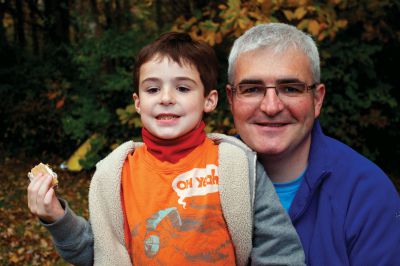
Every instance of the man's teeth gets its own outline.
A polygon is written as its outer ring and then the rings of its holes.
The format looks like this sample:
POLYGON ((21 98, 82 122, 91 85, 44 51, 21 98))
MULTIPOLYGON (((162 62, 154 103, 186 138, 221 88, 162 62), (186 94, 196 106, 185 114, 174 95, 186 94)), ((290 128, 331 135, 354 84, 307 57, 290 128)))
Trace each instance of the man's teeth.
POLYGON ((280 127, 286 125, 282 123, 260 123, 259 125, 263 126, 274 127, 280 127))

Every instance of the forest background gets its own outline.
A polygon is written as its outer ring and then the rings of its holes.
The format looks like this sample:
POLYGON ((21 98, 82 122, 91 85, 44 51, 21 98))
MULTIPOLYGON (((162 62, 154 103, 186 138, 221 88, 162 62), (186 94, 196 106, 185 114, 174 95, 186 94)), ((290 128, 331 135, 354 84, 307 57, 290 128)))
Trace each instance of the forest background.
POLYGON ((328 0, 324 1, 244 0, 213 1, 195 0, 91 0, 87 1, 65 0, 0 0, 0 178, 2 185, 0 196, 0 265, 66 265, 52 247, 48 234, 28 211, 26 204, 27 173, 32 165, 41 161, 47 162, 59 172, 61 182, 58 193, 68 200, 78 213, 87 217, 87 191, 94 164, 119 144, 129 139, 140 140, 140 120, 132 105, 132 67, 137 51, 165 31, 188 32, 194 38, 205 41, 215 48, 220 62, 219 92, 221 97, 216 111, 206 117, 207 131, 235 134, 235 130, 224 90, 226 81, 227 57, 233 41, 247 29, 259 23, 284 22, 294 25, 312 35, 318 44, 321 56, 322 82, 326 84, 327 92, 321 119, 325 133, 343 141, 382 167, 399 190, 400 186, 400 170, 398 166, 400 155, 400 82, 398 65, 400 61, 400 0, 328 0), (78 172, 65 171, 65 165, 72 170, 84 169, 78 172))

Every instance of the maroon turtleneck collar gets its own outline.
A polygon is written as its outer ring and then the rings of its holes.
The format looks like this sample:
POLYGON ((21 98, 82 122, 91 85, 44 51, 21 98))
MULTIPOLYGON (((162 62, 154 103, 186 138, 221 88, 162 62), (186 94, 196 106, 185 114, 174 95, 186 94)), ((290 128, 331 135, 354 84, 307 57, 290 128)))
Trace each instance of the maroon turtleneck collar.
POLYGON ((206 137, 204 129, 205 128, 205 124, 202 120, 199 125, 199 126, 182 136, 178 137, 174 139, 162 139, 155 136, 151 134, 148 130, 143 127, 142 130, 142 135, 143 141, 146 145, 149 152, 154 156, 161 161, 167 161, 173 163, 175 163, 188 154, 195 148, 203 143, 206 137))

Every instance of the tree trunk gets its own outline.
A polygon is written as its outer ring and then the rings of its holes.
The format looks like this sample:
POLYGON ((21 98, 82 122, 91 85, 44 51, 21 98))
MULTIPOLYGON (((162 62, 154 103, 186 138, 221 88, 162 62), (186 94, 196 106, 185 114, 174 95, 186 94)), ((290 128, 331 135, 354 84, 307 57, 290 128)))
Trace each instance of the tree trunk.
POLYGON ((112 8, 112 4, 111 0, 109 1, 105 1, 104 4, 104 11, 106 19, 106 23, 105 27, 106 29, 110 29, 112 26, 112 15, 113 11, 112 8))
MULTIPOLYGON (((9 44, 6 37, 5 29, 3 23, 0 23, 0 46, 2 50, 6 50, 6 48, 9 48, 9 44)), ((6 3, 0 3, 0 21, 4 21, 3 20, 6 10, 6 3)))
POLYGON ((45 0, 45 28, 47 29, 50 41, 56 45, 59 45, 65 43, 69 43, 69 27, 70 23, 69 18, 69 0, 45 0))
POLYGON ((26 42, 24 26, 25 20, 24 22, 23 5, 23 0, 16 0, 15 4, 16 4, 15 18, 16 26, 16 33, 18 47, 19 46, 23 48, 26 46, 26 42))
POLYGON ((33 0, 29 0, 28 2, 30 11, 29 16, 30 14, 31 33, 32 42, 33 52, 35 55, 39 55, 39 45, 38 34, 36 16, 36 11, 38 10, 37 5, 37 1, 33 0))
POLYGON ((129 29, 132 23, 131 5, 130 1, 129 0, 125 0, 123 1, 124 19, 124 27, 125 29, 129 29))

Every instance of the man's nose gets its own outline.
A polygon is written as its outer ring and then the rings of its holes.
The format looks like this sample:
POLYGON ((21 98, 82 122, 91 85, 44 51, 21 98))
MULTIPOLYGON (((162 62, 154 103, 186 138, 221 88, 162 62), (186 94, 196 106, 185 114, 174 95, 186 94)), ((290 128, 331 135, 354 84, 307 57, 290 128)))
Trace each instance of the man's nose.
POLYGON ((260 109, 269 116, 273 116, 277 114, 283 110, 284 108, 284 104, 280 98, 279 97, 275 88, 268 88, 265 93, 260 105, 260 109))

